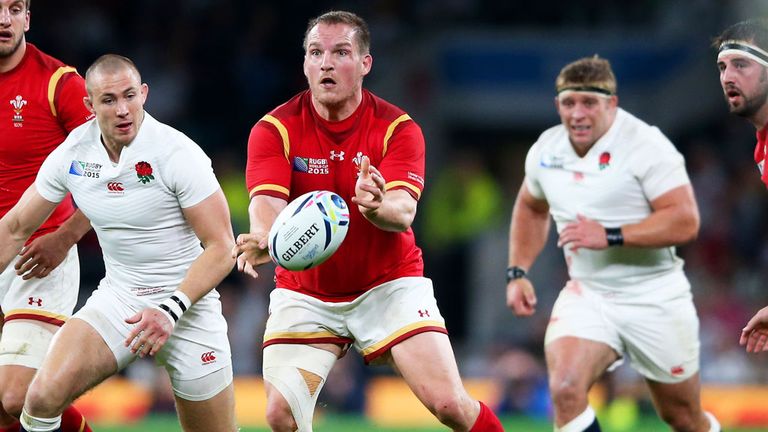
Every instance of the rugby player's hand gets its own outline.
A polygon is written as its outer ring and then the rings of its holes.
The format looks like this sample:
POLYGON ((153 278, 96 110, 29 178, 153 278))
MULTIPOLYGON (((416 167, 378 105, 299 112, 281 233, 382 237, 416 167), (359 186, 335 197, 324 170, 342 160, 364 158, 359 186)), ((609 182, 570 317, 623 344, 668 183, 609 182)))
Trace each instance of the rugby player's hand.
POLYGON ((583 248, 596 250, 608 248, 605 227, 596 221, 589 219, 578 213, 577 220, 566 225, 559 235, 558 243, 558 247, 569 247, 572 252, 578 252, 578 249, 583 248))
POLYGON ((174 325, 171 318, 157 308, 151 307, 145 309, 130 317, 125 319, 125 322, 129 324, 136 324, 124 342, 124 346, 129 347, 132 353, 137 354, 141 357, 148 355, 153 356, 160 350, 171 335, 174 325))
POLYGON ((36 238, 22 249, 18 259, 14 267, 18 276, 22 276, 25 281, 35 277, 40 278, 46 277, 50 272, 61 264, 66 257, 72 245, 64 241, 59 236, 54 232, 36 238))
POLYGON ((352 198, 352 202, 356 204, 360 212, 365 215, 375 214, 381 206, 384 199, 386 184, 382 175, 375 167, 370 165, 370 161, 367 156, 363 156, 360 165, 360 171, 355 186, 355 194, 352 198))
POLYGON ((232 250, 232 257, 237 259, 237 269, 257 279, 258 275, 254 268, 271 261, 268 248, 268 232, 255 232, 257 233, 240 234, 237 238, 234 246, 232 250))
POLYGON ((510 281, 507 285, 507 306, 514 311, 515 316, 530 316, 534 314, 537 301, 536 295, 532 283, 526 277, 521 277, 510 281))
POLYGON ((743 329, 739 341, 740 345, 745 346, 746 344, 746 351, 756 353, 768 350, 768 307, 765 307, 757 312, 743 329))

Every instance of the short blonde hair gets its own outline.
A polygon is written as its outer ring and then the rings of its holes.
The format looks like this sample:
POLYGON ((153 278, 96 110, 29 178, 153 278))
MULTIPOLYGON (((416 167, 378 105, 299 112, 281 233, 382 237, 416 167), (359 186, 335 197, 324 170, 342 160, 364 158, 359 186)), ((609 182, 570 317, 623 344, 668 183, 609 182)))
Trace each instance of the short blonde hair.
POLYGON ((617 91, 617 82, 609 61, 596 55, 595 56, 582 58, 566 65, 560 72, 556 80, 556 91, 559 93, 566 90, 589 91, 594 91, 611 95, 615 95, 617 91))

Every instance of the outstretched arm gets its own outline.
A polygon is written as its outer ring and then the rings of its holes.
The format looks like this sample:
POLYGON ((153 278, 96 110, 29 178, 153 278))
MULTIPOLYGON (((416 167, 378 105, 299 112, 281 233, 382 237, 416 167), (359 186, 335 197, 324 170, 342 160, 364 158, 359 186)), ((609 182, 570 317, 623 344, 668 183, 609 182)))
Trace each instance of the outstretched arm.
MULTIPOLYGON (((509 241, 509 266, 517 266, 529 270, 545 245, 548 235, 550 223, 549 206, 546 201, 535 198, 528 190, 524 180, 514 206, 511 219, 509 241)), ((537 300, 532 283, 526 277, 510 280, 507 285, 507 305, 517 316, 529 316, 534 313, 537 300)))
POLYGON ((257 195, 252 198, 249 205, 250 233, 238 235, 236 243, 232 250, 232 257, 237 259, 237 269, 253 277, 258 277, 255 267, 270 261, 268 246, 269 232, 277 216, 287 205, 287 200, 263 195, 257 195))
POLYGON ((35 231, 49 216, 53 211, 57 204, 44 199, 38 192, 33 183, 25 192, 16 204, 0 221, 0 271, 4 270, 19 252, 27 240, 35 231))
MULTIPOLYGON (((213 289, 230 273, 235 262, 230 252, 234 244, 228 204, 221 189, 194 206, 183 209, 183 214, 202 244, 204 251, 193 261, 177 290, 190 302, 184 306, 189 307, 213 289)), ((131 324, 137 323, 124 343, 128 346, 136 339, 131 348, 132 352, 140 351, 140 356, 153 355, 160 350, 172 332, 175 321, 171 322, 163 311, 155 307, 145 309, 125 321, 131 324)))
POLYGON ((34 277, 41 278, 45 277, 63 261, 71 247, 81 239, 91 228, 90 222, 79 209, 55 231, 36 238, 23 248, 19 258, 14 266, 18 275, 22 276, 25 281, 34 277))

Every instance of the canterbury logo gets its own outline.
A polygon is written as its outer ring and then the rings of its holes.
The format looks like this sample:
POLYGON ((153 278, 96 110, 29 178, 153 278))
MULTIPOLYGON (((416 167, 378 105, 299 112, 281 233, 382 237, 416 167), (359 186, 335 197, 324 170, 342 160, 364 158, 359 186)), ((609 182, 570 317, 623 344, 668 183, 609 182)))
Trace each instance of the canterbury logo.
POLYGON ((42 305, 42 299, 40 298, 34 299, 36 298, 30 297, 28 299, 28 304, 31 305, 35 304, 39 307, 43 306, 42 305))
POLYGON ((211 352, 206 352, 201 355, 201 360, 203 364, 213 363, 216 359, 216 358, 214 354, 216 352, 212 351, 209 351, 211 352))
POLYGON ((108 181, 107 186, 108 191, 113 192, 123 192, 124 190, 123 184, 120 182, 109 182, 108 181))

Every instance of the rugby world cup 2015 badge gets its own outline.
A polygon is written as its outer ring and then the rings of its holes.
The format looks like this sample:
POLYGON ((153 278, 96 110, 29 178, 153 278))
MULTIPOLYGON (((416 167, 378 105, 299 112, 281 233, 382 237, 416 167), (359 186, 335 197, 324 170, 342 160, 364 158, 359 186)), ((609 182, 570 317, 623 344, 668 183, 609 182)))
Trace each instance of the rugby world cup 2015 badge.
POLYGON ((74 160, 72 160, 68 173, 71 175, 82 177, 92 178, 96 179, 100 178, 100 171, 103 165, 96 163, 74 160))

